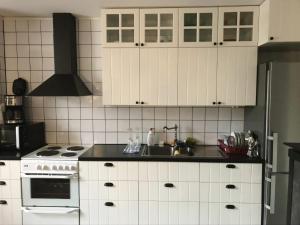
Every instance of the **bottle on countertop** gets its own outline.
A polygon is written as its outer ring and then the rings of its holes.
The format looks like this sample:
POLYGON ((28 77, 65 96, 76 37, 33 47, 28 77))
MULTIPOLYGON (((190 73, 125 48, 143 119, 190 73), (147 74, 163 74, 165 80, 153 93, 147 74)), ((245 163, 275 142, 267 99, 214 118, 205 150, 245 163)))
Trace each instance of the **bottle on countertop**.
POLYGON ((154 128, 150 128, 149 133, 148 131, 147 141, 147 145, 150 146, 154 146, 155 144, 155 137, 156 139, 155 134, 155 130, 154 128))

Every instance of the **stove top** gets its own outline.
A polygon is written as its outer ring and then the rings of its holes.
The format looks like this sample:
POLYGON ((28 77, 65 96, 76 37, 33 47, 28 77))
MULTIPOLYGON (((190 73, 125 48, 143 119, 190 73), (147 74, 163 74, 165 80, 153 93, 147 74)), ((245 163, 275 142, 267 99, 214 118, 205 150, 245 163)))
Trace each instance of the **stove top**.
POLYGON ((35 160, 33 159, 40 160, 73 160, 77 161, 79 156, 92 147, 90 146, 68 145, 58 146, 60 145, 58 145, 47 145, 29 154, 22 157, 22 159, 26 159, 35 160))

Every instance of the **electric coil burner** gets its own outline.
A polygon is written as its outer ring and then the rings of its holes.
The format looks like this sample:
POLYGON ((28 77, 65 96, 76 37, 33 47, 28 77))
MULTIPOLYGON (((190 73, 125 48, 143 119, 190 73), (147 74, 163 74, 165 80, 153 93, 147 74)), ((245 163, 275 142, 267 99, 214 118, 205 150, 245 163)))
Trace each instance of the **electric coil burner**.
POLYGON ((41 151, 36 153, 37 156, 52 156, 60 154, 59 153, 59 151, 53 150, 50 151, 46 150, 45 151, 41 151))
POLYGON ((62 148, 61 146, 50 146, 46 148, 49 150, 58 150, 62 148))
POLYGON ((64 157, 72 157, 77 155, 77 153, 71 152, 65 152, 67 153, 62 153, 61 156, 64 157))
POLYGON ((70 146, 72 147, 68 147, 67 150, 72 151, 80 151, 84 149, 84 147, 82 146, 70 146))

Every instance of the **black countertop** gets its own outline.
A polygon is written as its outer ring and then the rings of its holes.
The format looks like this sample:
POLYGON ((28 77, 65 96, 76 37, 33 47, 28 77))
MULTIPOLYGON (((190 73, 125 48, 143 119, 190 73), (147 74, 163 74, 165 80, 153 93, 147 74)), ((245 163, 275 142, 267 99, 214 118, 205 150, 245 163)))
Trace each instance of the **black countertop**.
POLYGON ((228 155, 224 153, 219 150, 218 146, 198 146, 193 150, 194 154, 193 156, 142 156, 141 152, 136 154, 124 154, 123 151, 126 145, 110 144, 96 144, 89 150, 79 157, 79 161, 159 161, 192 162, 220 162, 243 163, 263 163, 263 160, 259 158, 251 158, 247 156, 233 155, 228 155))
POLYGON ((289 147, 290 147, 295 150, 300 151, 300 143, 283 143, 286 145, 289 147))

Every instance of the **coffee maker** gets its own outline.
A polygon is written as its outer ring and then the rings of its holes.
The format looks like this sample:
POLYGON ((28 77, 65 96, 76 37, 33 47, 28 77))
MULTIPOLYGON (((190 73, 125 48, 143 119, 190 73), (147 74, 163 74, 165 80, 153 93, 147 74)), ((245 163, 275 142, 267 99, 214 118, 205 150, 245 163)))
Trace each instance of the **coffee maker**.
POLYGON ((11 95, 5 95, 4 98, 5 104, 4 119, 4 123, 7 124, 23 124, 24 122, 24 109, 23 104, 24 100, 23 96, 11 95))
POLYGON ((13 90, 14 95, 5 95, 4 98, 4 106, 5 104, 3 115, 4 124, 12 124, 17 125, 22 124, 25 122, 24 109, 24 95, 26 91, 26 87, 27 85, 25 80, 21 78, 19 78, 13 81, 13 90))

